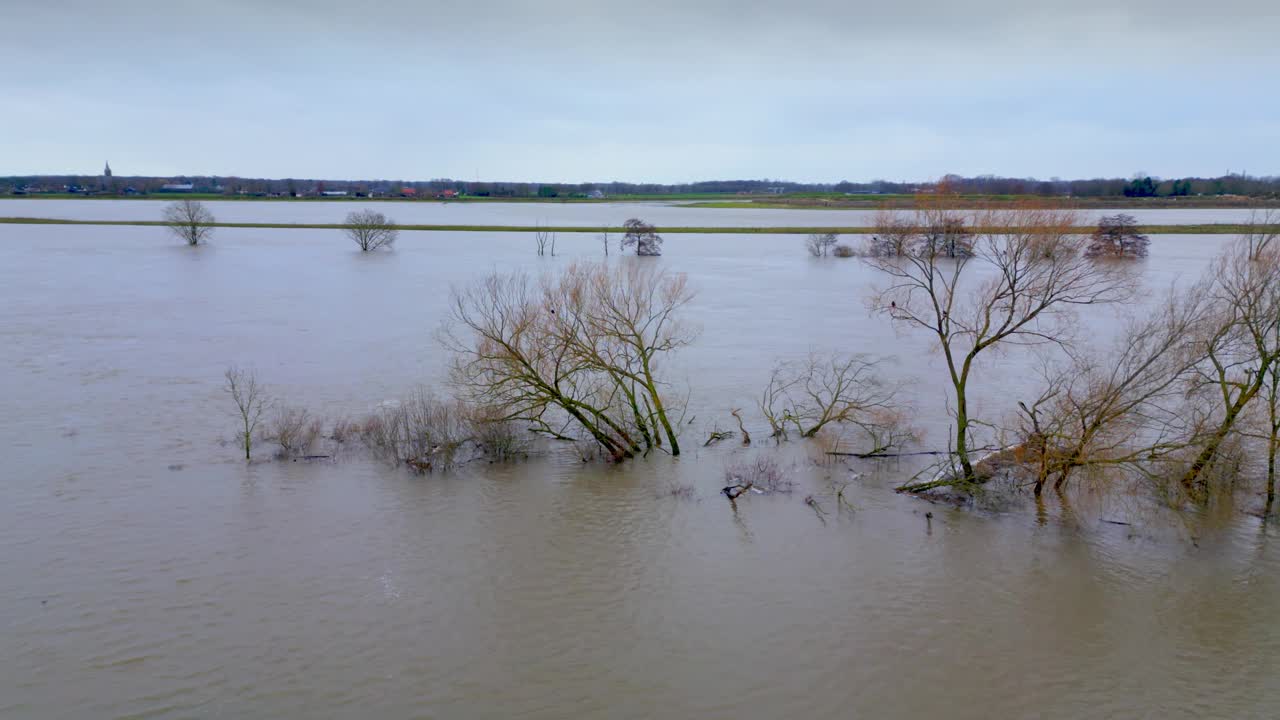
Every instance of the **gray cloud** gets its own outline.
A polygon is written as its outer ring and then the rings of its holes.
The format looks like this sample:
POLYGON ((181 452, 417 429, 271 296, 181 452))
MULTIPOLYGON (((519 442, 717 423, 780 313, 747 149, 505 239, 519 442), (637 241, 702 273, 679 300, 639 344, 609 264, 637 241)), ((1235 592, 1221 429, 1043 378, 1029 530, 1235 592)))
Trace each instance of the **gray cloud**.
POLYGON ((1280 15, 1271 2, 1082 2, 1045 4, 989 2, 605 2, 254 2, 2 2, 0 92, 7 110, 0 114, 0 173, 91 172, 108 157, 121 173, 197 173, 347 177, 684 180, 718 177, 783 177, 805 180, 933 177, 946 172, 1036 175, 1218 174, 1229 169, 1280 172, 1280 102, 1274 90, 1280 15))

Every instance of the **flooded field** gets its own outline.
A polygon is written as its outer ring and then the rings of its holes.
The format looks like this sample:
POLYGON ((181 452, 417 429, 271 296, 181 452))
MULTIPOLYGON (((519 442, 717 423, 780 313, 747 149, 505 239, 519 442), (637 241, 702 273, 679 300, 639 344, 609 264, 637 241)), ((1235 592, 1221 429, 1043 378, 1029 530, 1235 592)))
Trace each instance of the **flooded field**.
MULTIPOLYGON (((211 201, 206 203, 220 222, 249 223, 292 223, 315 224, 341 222, 348 212, 368 206, 380 210, 401 224, 531 226, 539 223, 550 226, 619 226, 629 217, 639 217, 656 226, 687 227, 808 227, 816 226, 867 227, 874 225, 875 210, 739 209, 686 207, 687 203, 647 202, 610 203, 428 202, 370 202, 350 201, 211 201)), ((160 220, 165 203, 161 201, 137 200, 4 199, 0 201, 0 216, 92 220, 160 220)), ((1240 223, 1249 220, 1249 209, 1080 210, 1086 222, 1115 212, 1128 212, 1144 224, 1179 224, 1240 223)))
MULTIPOLYGON (((697 295, 686 314, 702 331, 668 375, 689 394, 688 452, 612 466, 551 449, 526 461, 419 476, 360 457, 313 463, 237 460, 234 411, 221 387, 228 364, 253 366, 275 396, 331 416, 361 413, 422 383, 441 386, 448 360, 435 337, 451 290, 495 270, 551 271, 577 257, 600 257, 598 238, 561 234, 557 257, 537 257, 527 233, 403 233, 394 252, 361 255, 338 231, 218 229, 208 247, 182 248, 156 227, 0 226, 0 343, 5 411, 0 417, 7 481, 0 526, 0 718, 481 717, 915 718, 1272 717, 1280 700, 1280 557, 1273 529, 1240 512, 1194 528, 1162 520, 1118 526, 1125 499, 1081 498, 1080 508, 970 513, 892 493, 910 467, 818 462, 801 445, 698 448, 709 427, 731 425, 730 409, 752 408, 775 360, 824 349, 892 355, 891 378, 905 382, 928 446, 945 444, 945 391, 926 337, 898 333, 864 306, 876 275, 857 260, 811 259, 794 236, 670 236, 660 263, 687 276, 697 295), (752 497, 734 512, 720 494, 726 462, 773 452, 798 486, 793 495, 752 497), (852 511, 827 502, 824 518, 800 500, 850 479, 852 511)), ((852 211, 739 211, 665 206, 396 204, 384 209, 402 222, 601 224, 638 214, 659 225, 862 223, 869 214, 852 211)), ((1142 279, 1153 291, 1196 277, 1228 238, 1221 236, 1154 236, 1142 279)), ((159 217, 161 202, 5 201, 0 214, 122 219, 159 217)), ((340 220, 349 203, 210 203, 224 221, 321 222, 340 220)), ((978 385, 981 412, 1005 413, 1028 386, 1024 356, 994 356, 978 385)), ((1143 222, 1230 222, 1245 217, 1239 210, 1153 211, 1143 222)), ((1115 311, 1093 308, 1084 322, 1098 341, 1115 333, 1115 311)))

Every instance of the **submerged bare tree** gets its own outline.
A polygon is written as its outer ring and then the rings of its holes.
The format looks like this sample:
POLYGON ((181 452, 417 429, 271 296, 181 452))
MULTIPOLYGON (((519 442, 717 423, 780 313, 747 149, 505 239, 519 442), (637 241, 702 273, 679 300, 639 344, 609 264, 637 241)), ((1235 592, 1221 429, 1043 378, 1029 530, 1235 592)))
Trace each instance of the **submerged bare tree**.
POLYGON ((540 223, 535 229, 535 237, 536 251, 538 256, 545 256, 549 248, 551 256, 555 256, 555 233, 542 229, 540 223))
POLYGON ((1116 302, 1131 295, 1132 278, 1106 265, 1091 262, 1083 257, 1083 240, 1074 233, 1076 215, 1067 209, 1027 205, 981 213, 972 225, 981 230, 970 252, 949 251, 965 245, 959 236, 965 224, 943 223, 921 251, 898 257, 870 257, 865 260, 889 280, 872 299, 871 306, 901 326, 926 332, 935 338, 945 363, 953 404, 954 433, 953 450, 958 467, 946 477, 929 483, 903 485, 900 490, 913 491, 941 485, 977 483, 972 456, 976 418, 971 415, 968 390, 979 359, 993 349, 1011 345, 1064 344, 1069 337, 1070 311, 1078 306, 1116 302))
POLYGON ((603 264, 574 265, 535 284, 525 275, 492 275, 467 290, 455 290, 451 318, 441 335, 446 345, 455 352, 453 382, 471 403, 503 410, 502 419, 523 421, 541 433, 571 440, 574 432, 582 432, 615 460, 627 459, 652 448, 667 446, 673 455, 680 452, 677 429, 659 372, 662 358, 690 342, 694 332, 679 321, 678 312, 693 297, 683 276, 644 267, 611 268, 603 264))
POLYGON ((395 223, 380 212, 368 209, 348 213, 344 222, 343 232, 365 252, 376 250, 384 247, 391 248, 398 237, 398 229, 395 223))
POLYGON ((720 492, 732 501, 749 492, 770 493, 790 493, 795 484, 787 476, 774 458, 763 455, 757 455, 750 459, 726 465, 724 472, 725 487, 720 492))
POLYGON ((601 264, 574 264, 555 282, 543 282, 544 302, 554 309, 552 330, 567 343, 583 368, 609 378, 630 414, 647 447, 667 445, 674 456, 680 453, 678 437, 662 394, 664 384, 658 377, 658 367, 665 355, 690 343, 695 333, 676 314, 693 297, 684 275, 667 273, 646 265, 630 265, 614 268, 601 264))
POLYGON ((1259 249, 1246 236, 1227 250, 1206 274, 1206 290, 1215 306, 1215 312, 1197 339, 1206 359, 1202 364, 1191 392, 1211 399, 1216 408, 1208 419, 1199 449, 1182 478, 1183 488, 1194 497, 1204 497, 1207 490, 1205 474, 1218 457, 1222 448, 1253 401, 1268 388, 1273 369, 1280 361, 1280 248, 1259 249))
POLYGON ((213 232, 213 225, 216 221, 212 213, 199 201, 188 198, 165 205, 163 216, 165 224, 173 235, 190 246, 195 246, 207 241, 213 232))
POLYGON ((805 240, 805 247, 809 254, 815 257, 826 257, 837 243, 838 236, 834 233, 815 233, 808 236, 805 240))
POLYGON ((656 256, 661 255, 662 237, 657 234, 655 227, 637 218, 631 218, 624 222, 624 235, 621 241, 621 246, 623 250, 629 247, 634 247, 637 256, 656 256))
POLYGON ((392 462, 405 465, 416 472, 424 472, 447 469, 453 466, 461 449, 474 435, 468 410, 464 404, 456 400, 439 398, 427 389, 421 387, 398 402, 384 404, 364 419, 359 428, 361 439, 370 450, 392 462))
MULTIPOLYGON (((1263 429, 1261 436, 1265 442, 1267 451, 1266 472, 1266 501, 1265 514, 1269 515, 1276 497, 1277 456, 1280 451, 1280 360, 1271 363, 1266 379, 1263 395, 1264 408, 1261 422, 1263 429)), ((1280 254, 1280 242, 1276 242, 1280 234, 1280 210, 1266 209, 1252 211, 1240 240, 1243 250, 1251 261, 1265 266, 1269 263, 1275 265, 1280 254)), ((1280 322, 1273 330, 1280 336, 1280 322)), ((1280 337, 1275 337, 1275 342, 1280 347, 1280 337)))
POLYGON ((1280 210, 1273 209, 1252 210, 1240 239, 1249 258, 1255 260, 1261 260, 1266 253, 1275 252, 1280 244, 1277 240, 1280 235, 1280 210))
POLYGON ((1110 356, 1098 358, 1070 350, 1071 360, 1065 367, 1050 363, 1045 366, 1043 390, 1032 403, 1019 402, 1020 422, 1017 447, 1020 460, 1034 468, 1036 495, 1051 481, 1055 490, 1061 490, 1078 468, 1130 468, 1149 475, 1167 473, 1194 439, 1196 427, 1183 408, 1184 384, 1203 357, 1194 344, 1187 341, 1205 319, 1209 304, 1204 294, 1195 290, 1170 291, 1166 299, 1146 318, 1131 321, 1110 356))
POLYGON ((913 253, 920 255, 934 255, 953 259, 973 256, 975 251, 974 246, 976 233, 969 227, 967 217, 949 208, 927 207, 919 211, 924 222, 916 239, 913 253))
POLYGON ((276 442, 279 446, 278 456, 284 458, 295 458, 308 455, 320 437, 323 429, 323 419, 312 416, 305 408, 287 405, 282 405, 277 407, 267 426, 266 439, 276 442))
MULTIPOLYGON (((1267 448, 1266 495, 1266 509, 1268 515, 1275 501, 1276 491, 1277 456, 1280 451, 1280 363, 1273 363, 1268 373, 1266 404, 1266 413, 1265 436, 1267 448)), ((1280 344, 1280 336, 1276 340, 1280 344)))
POLYGON ((916 225, 912 218, 888 208, 881 208, 877 213, 874 220, 874 232, 867 242, 864 254, 875 257, 899 257, 907 255, 912 252, 917 232, 916 225))
POLYGON ((1019 442, 1009 449, 1014 461, 1034 467, 1036 493, 1049 483, 1059 490, 1077 468, 1132 470, 1167 490, 1172 479, 1185 498, 1207 500, 1217 478, 1236 478, 1250 442, 1265 444, 1268 510, 1274 500, 1275 462, 1280 446, 1280 247, 1273 247, 1263 234, 1248 233, 1230 247, 1213 263, 1198 283, 1169 294, 1146 320, 1132 322, 1110 358, 1095 359, 1073 352, 1071 365, 1046 371, 1043 391, 1032 403, 1021 403, 1019 442))
POLYGON ((257 380, 256 373, 233 366, 224 371, 225 382, 224 390, 229 394, 236 406, 241 423, 238 435, 245 454, 245 459, 250 461, 253 437, 266 411, 269 402, 266 388, 257 380))
POLYGON ((954 201, 948 194, 934 194, 918 195, 915 209, 908 213, 882 207, 875 216, 873 234, 867 242, 864 253, 868 256, 886 258, 914 255, 953 258, 965 258, 974 254, 975 231, 971 225, 971 218, 953 206, 954 201))
POLYGON ((1136 258, 1147 257, 1150 240, 1148 236, 1139 232, 1136 217, 1125 213, 1101 217, 1085 252, 1088 257, 1105 258, 1136 258))
MULTIPOLYGON (((897 388, 886 383, 878 372, 882 361, 862 355, 850 355, 812 353, 802 361, 777 363, 759 402, 759 408, 770 426, 774 438, 785 439, 792 430, 804 438, 812 438, 829 425, 849 424, 861 429, 874 439, 886 437, 897 417, 895 397, 897 388)), ((887 449, 881 442, 876 442, 876 452, 887 449)))

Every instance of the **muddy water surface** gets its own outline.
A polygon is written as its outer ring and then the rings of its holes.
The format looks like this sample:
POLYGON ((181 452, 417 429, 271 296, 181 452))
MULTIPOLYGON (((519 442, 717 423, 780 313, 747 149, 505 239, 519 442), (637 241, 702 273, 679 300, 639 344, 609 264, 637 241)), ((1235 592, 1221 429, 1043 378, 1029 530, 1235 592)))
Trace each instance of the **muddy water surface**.
MULTIPOLYGON (((1273 717, 1280 698, 1280 555, 1270 531, 1241 513, 1209 532, 1157 522, 1127 527, 1106 522, 1126 515, 1123 501, 1082 498, 1076 513, 1020 507, 1001 514, 954 511, 890 493, 908 468, 816 464, 798 447, 778 455, 797 488, 791 496, 751 497, 733 512, 718 494, 725 464, 769 449, 696 448, 703 433, 735 407, 750 408, 775 359, 825 347, 893 355, 889 375, 908 381, 921 426, 938 442, 944 397, 924 338, 900 335, 865 311, 863 299, 876 278, 855 261, 812 261, 793 237, 695 236, 670 239, 663 263, 688 273, 700 295, 690 311, 703 333, 670 372, 690 394, 688 454, 612 467, 583 463, 562 451, 510 466, 473 466, 446 476, 415 477, 356 457, 330 464, 237 461, 229 440, 235 423, 219 381, 228 363, 251 364, 276 395, 330 415, 359 413, 414 386, 443 379, 444 358, 434 339, 451 287, 495 269, 541 270, 600 252, 592 238, 561 238, 561 257, 536 259, 530 237, 498 234, 405 234, 395 252, 362 257, 335 232, 219 230, 208 248, 175 247, 157 228, 0 226, 0 366, 4 367, 1 425, 6 495, 0 513, 0 718, 695 717, 706 718, 1273 717), (854 510, 838 510, 830 489, 848 480, 854 510), (802 501, 812 493, 826 517, 802 501)), ((1223 238, 1160 235, 1142 272, 1153 289, 1196 274, 1223 238)), ((1026 385, 1024 358, 1002 355, 982 388, 985 412, 1004 412, 1026 385)), ((1114 334, 1113 314, 1090 316, 1090 334, 1114 334)))

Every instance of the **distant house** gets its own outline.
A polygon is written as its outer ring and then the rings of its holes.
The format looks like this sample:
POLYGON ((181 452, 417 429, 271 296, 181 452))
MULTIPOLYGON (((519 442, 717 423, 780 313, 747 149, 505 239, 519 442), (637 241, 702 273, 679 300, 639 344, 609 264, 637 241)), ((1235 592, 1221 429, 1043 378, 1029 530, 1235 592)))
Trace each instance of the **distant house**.
POLYGON ((587 198, 592 199, 604 199, 605 195, 601 190, 595 189, 587 193, 587 198))
POLYGON ((416 189, 408 187, 402 187, 400 190, 400 195, 407 197, 416 197, 417 194, 416 189))
POLYGON ((168 183, 161 186, 161 191, 166 192, 192 192, 194 188, 193 183, 168 183))
POLYGON ((439 192, 437 197, 444 199, 454 199, 458 197, 458 191, 451 189, 447 189, 439 192))
POLYGON ((348 195, 348 191, 334 190, 327 190, 320 193, 322 196, 329 197, 344 197, 348 195))

